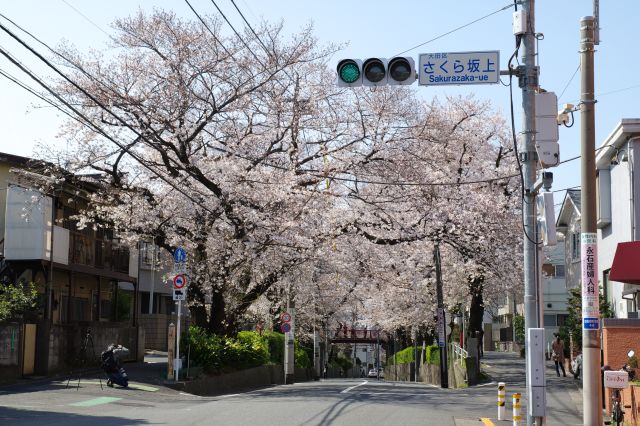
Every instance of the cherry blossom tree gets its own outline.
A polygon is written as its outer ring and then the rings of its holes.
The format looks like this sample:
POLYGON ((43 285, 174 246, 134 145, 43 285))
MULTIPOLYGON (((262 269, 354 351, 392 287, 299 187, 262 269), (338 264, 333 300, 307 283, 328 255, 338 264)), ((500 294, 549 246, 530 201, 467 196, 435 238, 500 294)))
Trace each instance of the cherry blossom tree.
POLYGON ((84 54, 62 45, 58 62, 66 76, 57 82, 56 91, 76 118, 65 123, 60 132, 68 147, 48 146, 41 156, 60 159, 60 166, 73 173, 89 174, 99 182, 88 209, 80 214, 82 225, 108 224, 129 235, 131 243, 147 238, 170 252, 182 244, 190 253, 189 305, 196 323, 215 333, 234 333, 245 316, 272 316, 283 306, 285 294, 295 298, 303 328, 319 322, 325 329, 339 322, 360 321, 390 329, 413 324, 431 327, 435 306, 433 246, 439 243, 442 252, 446 304, 470 304, 474 327, 482 317, 483 303, 520 284, 519 205, 518 183, 511 144, 503 121, 487 104, 468 97, 426 102, 410 87, 344 89, 335 87, 333 73, 327 63, 336 46, 319 47, 309 27, 287 38, 281 26, 264 25, 239 37, 224 35, 215 16, 192 22, 160 10, 115 21, 111 48, 84 54))

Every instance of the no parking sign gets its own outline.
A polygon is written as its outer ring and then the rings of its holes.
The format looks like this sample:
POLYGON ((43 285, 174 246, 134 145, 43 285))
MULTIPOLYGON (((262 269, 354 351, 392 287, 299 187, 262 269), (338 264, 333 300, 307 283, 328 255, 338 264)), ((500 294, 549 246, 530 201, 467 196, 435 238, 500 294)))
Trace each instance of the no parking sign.
POLYGON ((173 281, 173 285, 175 289, 181 289, 186 286, 187 281, 186 277, 181 274, 179 274, 174 277, 173 281))

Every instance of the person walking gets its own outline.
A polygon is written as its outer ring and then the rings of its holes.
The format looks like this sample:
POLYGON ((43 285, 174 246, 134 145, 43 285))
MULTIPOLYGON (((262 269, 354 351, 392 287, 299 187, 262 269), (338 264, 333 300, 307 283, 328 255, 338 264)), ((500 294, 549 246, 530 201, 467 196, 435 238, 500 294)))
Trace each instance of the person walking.
POLYGON ((561 339, 559 335, 554 333, 555 339, 552 344, 552 358, 555 364, 555 369, 558 377, 560 377, 559 366, 562 371, 564 378, 566 375, 564 364, 565 360, 564 353, 564 343, 561 339))

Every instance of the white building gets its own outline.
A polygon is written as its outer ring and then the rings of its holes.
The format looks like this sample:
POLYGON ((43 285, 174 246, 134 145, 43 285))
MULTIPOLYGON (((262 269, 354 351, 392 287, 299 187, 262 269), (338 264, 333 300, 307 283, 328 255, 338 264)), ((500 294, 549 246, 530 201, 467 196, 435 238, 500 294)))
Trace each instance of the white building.
POLYGON ((618 249, 618 243, 640 241, 640 211, 637 207, 637 203, 640 199, 640 128, 640 119, 623 119, 616 126, 598 150, 596 160, 597 174, 597 215, 598 237, 598 274, 603 296, 609 301, 616 318, 637 318, 638 286, 621 282, 633 282, 640 283, 640 264, 636 251, 640 249, 640 243, 625 245, 626 251, 618 249))

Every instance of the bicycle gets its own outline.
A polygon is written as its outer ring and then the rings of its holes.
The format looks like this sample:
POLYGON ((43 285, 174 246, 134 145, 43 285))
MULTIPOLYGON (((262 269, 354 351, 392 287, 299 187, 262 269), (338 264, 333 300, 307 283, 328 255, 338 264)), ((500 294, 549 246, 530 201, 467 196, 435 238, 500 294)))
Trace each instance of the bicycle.
MULTIPOLYGON (((624 423, 624 411, 622 405, 620 390, 628 387, 628 382, 634 379, 635 373, 633 369, 632 370, 627 362, 619 371, 610 371, 610 367, 605 365, 603 368, 605 381, 605 387, 612 389, 611 402, 611 419, 614 425, 619 426, 624 423), (615 374, 621 372, 627 373, 625 375, 615 374)), ((627 355, 630 359, 635 355, 634 351, 630 350, 627 355)))
MULTIPOLYGON (((71 372, 69 373, 69 377, 67 383, 66 388, 68 388, 70 380, 73 375, 73 366, 78 365, 79 367, 77 387, 76 390, 79 390, 79 386, 83 370, 85 369, 88 362, 88 350, 90 345, 92 355, 91 360, 97 365, 99 364, 98 359, 95 352, 95 349, 91 332, 91 328, 87 328, 87 330, 81 344, 78 354, 73 363, 71 372)), ((103 388, 101 377, 99 378, 101 389, 103 388)))

